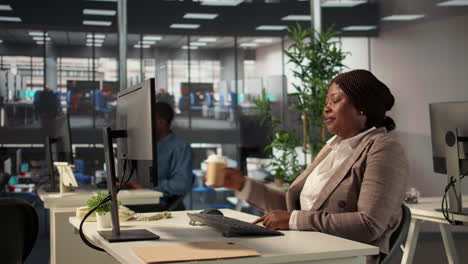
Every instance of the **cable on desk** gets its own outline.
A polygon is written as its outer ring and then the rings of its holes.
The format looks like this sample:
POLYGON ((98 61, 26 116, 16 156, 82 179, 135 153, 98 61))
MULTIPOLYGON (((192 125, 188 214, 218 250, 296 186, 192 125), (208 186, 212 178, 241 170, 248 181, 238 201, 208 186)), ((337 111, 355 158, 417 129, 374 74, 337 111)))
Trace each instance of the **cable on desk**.
MULTIPOLYGON (((111 200, 110 194, 96 206, 89 211, 84 217, 81 222, 79 228, 79 232, 81 240, 89 247, 98 251, 103 251, 105 250, 91 243, 85 236, 83 232, 83 225, 87 218, 96 211, 99 207, 107 202, 111 200)), ((116 194, 123 188, 127 185, 131 178, 136 168, 136 163, 135 165, 132 161, 130 173, 127 180, 125 180, 125 175, 127 167, 127 160, 125 160, 124 163, 122 176, 118 188, 116 192, 116 194)))
MULTIPOLYGON (((449 210, 448 199, 447 197, 450 190, 450 188, 454 188, 455 186, 456 181, 455 177, 451 176, 450 181, 447 185, 444 190, 444 194, 442 198, 441 210, 444 217, 451 225, 459 225, 462 223, 459 221, 454 220, 453 212, 452 214, 450 214, 449 210), (449 216, 452 215, 452 218, 449 216)), ((466 172, 462 174, 460 180, 462 180, 468 173, 468 169, 466 172)))

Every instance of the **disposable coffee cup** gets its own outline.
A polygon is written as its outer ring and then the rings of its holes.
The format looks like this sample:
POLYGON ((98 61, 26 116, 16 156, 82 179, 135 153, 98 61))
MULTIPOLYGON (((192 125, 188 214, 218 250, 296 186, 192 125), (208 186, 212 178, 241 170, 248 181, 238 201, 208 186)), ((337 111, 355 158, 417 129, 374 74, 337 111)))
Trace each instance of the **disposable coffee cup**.
POLYGON ((207 167, 206 174, 207 184, 213 186, 222 186, 224 183, 224 168, 226 168, 227 162, 226 158, 224 156, 220 155, 214 155, 214 154, 209 156, 207 160, 206 159, 207 167))

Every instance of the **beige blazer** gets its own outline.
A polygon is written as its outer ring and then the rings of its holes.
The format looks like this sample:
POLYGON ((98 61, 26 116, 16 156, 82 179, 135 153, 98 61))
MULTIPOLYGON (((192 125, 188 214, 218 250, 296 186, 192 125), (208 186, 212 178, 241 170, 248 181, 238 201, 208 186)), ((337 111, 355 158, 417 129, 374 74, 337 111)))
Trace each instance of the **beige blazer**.
MULTIPOLYGON (((317 231, 373 245, 378 246, 382 254, 387 254, 389 249, 389 239, 392 233, 397 227, 401 218, 401 205, 403 201, 408 173, 408 163, 403 148, 392 136, 387 133, 385 128, 379 128, 368 133, 362 139, 351 156, 344 161, 340 166, 337 173, 331 177, 320 193, 311 210, 301 210, 299 198, 306 179, 314 168, 329 154, 331 149, 328 145, 323 148, 312 163, 297 178, 292 184, 286 193, 268 187, 261 183, 251 180, 252 187, 248 200, 252 204, 265 212, 276 210, 300 210, 297 219, 297 225, 299 230, 317 231)), ((378 256, 368 258, 368 263, 378 263, 378 256)))

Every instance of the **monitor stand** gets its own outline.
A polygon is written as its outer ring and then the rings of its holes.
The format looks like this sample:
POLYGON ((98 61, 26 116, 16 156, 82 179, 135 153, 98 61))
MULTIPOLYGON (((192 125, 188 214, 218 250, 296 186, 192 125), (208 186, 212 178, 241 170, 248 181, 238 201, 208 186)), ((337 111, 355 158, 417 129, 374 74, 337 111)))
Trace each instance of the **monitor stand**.
POLYGON ((113 130, 109 127, 107 127, 103 129, 103 136, 105 157, 107 172, 107 184, 109 193, 111 197, 111 207, 112 231, 97 231, 101 236, 109 242, 123 242, 130 241, 153 240, 159 239, 159 236, 145 229, 127 230, 120 230, 119 216, 118 212, 117 191, 114 160, 113 147, 113 138, 126 138, 126 130, 113 130))
POLYGON ((154 240, 159 239, 159 236, 145 229, 139 229, 135 230, 120 230, 120 234, 116 235, 113 234, 113 231, 98 231, 99 234, 106 240, 111 243, 114 242, 126 242, 135 241, 150 240, 154 240))

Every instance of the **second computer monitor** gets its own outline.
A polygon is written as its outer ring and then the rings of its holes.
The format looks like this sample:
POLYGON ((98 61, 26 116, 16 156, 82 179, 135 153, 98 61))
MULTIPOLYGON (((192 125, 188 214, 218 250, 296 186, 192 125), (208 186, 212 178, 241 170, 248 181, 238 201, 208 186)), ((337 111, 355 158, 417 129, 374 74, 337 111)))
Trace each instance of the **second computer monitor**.
MULTIPOLYGON (((446 145, 447 131, 457 129, 459 137, 468 137, 468 101, 463 102, 455 102, 433 103, 429 104, 431 135, 433 158, 433 166, 434 172, 445 174, 447 173, 446 158, 446 145)), ((460 163, 461 174, 468 171, 468 157, 463 158, 461 154, 460 163)), ((465 153, 468 152, 468 149, 464 149, 465 153)), ((468 144, 466 141, 465 146, 468 144)))
POLYGON ((127 160, 136 161, 137 165, 137 178, 146 180, 149 179, 152 181, 152 186, 157 186, 157 144, 156 133, 155 84, 154 79, 149 79, 139 84, 120 92, 117 99, 116 130, 126 130, 126 137, 117 139, 117 156, 119 160, 127 160))

